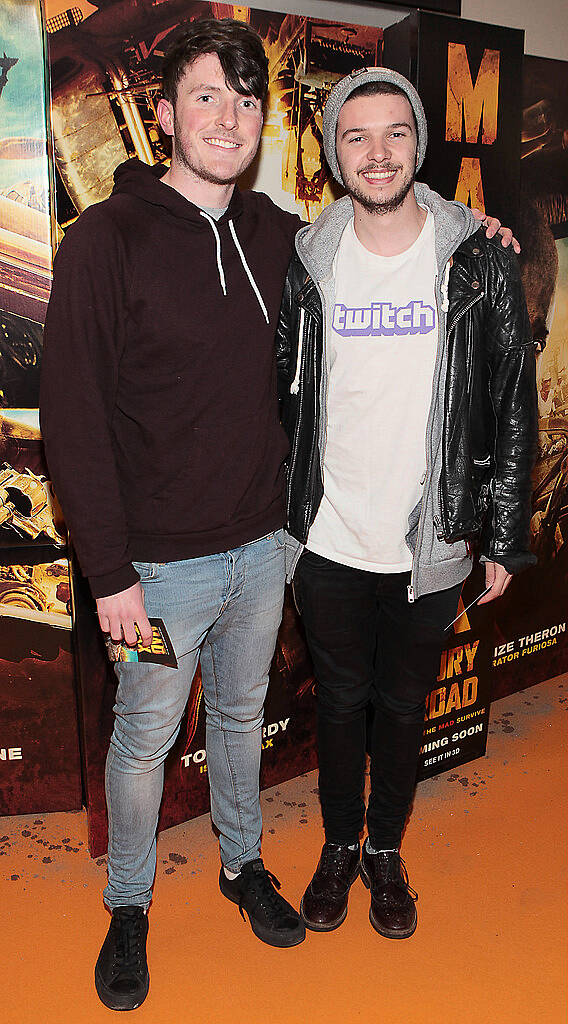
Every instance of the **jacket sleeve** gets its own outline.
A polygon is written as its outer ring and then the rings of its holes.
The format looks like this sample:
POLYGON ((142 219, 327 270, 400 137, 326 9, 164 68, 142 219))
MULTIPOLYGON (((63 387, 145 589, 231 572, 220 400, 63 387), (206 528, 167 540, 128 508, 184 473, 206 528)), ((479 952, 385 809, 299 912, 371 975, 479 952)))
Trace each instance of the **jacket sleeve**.
POLYGON ((537 561, 529 548, 532 483, 532 472, 536 456, 538 436, 538 416, 534 344, 516 257, 500 246, 493 244, 490 252, 488 290, 491 300, 488 323, 490 360, 490 395, 495 417, 494 475, 491 486, 491 502, 481 551, 484 557, 502 564, 511 573, 518 572, 537 561))
POLYGON ((53 287, 46 317, 40 393, 40 420, 50 475, 60 502, 83 572, 88 576, 95 598, 117 593, 133 585, 139 578, 128 556, 128 529, 113 448, 112 420, 116 397, 119 363, 125 335, 125 268, 117 230, 93 207, 72 226, 62 243, 55 259, 53 287))

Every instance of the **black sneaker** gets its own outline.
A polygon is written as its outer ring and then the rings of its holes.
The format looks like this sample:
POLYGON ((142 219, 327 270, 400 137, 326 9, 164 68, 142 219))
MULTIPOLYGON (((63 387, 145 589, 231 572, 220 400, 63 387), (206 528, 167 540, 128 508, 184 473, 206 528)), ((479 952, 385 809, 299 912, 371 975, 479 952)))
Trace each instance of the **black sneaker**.
POLYGON ((238 905, 242 918, 247 914, 252 929, 256 936, 268 944, 279 947, 290 947, 305 941, 305 927, 297 912, 291 906, 276 890, 280 888, 280 884, 273 874, 266 870, 260 858, 243 865, 240 874, 233 880, 228 879, 222 866, 219 881, 221 891, 225 897, 238 905))
POLYGON ((136 906, 116 907, 112 913, 112 920, 95 967, 95 985, 98 996, 105 1006, 114 1010, 131 1010, 140 1006, 146 998, 149 988, 149 976, 146 955, 146 942, 148 930, 148 920, 143 908, 136 906))

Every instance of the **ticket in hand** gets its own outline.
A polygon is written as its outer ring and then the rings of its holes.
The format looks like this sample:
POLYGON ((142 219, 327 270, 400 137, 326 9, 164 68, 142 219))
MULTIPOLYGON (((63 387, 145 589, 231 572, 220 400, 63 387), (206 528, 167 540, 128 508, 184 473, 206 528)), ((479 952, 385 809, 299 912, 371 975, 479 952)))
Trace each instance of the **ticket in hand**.
MULTIPOLYGON (((148 645, 143 645, 140 639, 135 646, 129 646, 123 641, 114 641, 109 635, 105 639, 108 657, 111 662, 130 662, 162 664, 177 669, 178 664, 174 649, 163 620, 159 618, 150 618, 149 621, 152 627, 152 639, 148 645)), ((135 626, 138 636, 140 636, 138 627, 135 626)))

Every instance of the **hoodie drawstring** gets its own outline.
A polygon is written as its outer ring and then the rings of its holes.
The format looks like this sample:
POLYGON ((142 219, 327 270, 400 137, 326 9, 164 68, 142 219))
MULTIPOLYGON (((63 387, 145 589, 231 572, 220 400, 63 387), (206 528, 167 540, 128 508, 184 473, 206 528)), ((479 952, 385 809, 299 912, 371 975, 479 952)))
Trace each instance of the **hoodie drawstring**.
POLYGON ((214 220, 206 213, 202 210, 200 210, 201 215, 210 223, 215 237, 216 245, 216 255, 217 265, 221 287, 224 295, 227 296, 226 282, 221 257, 221 246, 220 237, 214 220))
MULTIPOLYGON (((258 302, 265 319, 269 324, 269 316, 260 292, 249 267, 238 239, 232 220, 229 220, 229 228, 242 264, 258 302)), ((222 264, 221 251, 221 243, 219 233, 214 219, 201 209, 200 213, 210 224, 214 234, 216 243, 216 255, 217 265, 221 287, 224 295, 227 295, 226 281, 222 264)))
POLYGON ((303 338, 304 318, 304 308, 300 306, 299 336, 295 376, 290 388, 290 393, 294 395, 298 394, 302 359, 303 338))
POLYGON ((269 323, 269 316, 265 305, 257 285, 251 272, 246 260, 234 228, 233 221, 230 219, 228 223, 233 239, 241 260, 244 269, 247 275, 252 288, 257 298, 260 307, 267 323, 269 323))
POLYGON ((449 259, 446 264, 441 284, 441 289, 442 303, 441 308, 443 312, 448 312, 449 306, 449 276, 453 259, 449 259))

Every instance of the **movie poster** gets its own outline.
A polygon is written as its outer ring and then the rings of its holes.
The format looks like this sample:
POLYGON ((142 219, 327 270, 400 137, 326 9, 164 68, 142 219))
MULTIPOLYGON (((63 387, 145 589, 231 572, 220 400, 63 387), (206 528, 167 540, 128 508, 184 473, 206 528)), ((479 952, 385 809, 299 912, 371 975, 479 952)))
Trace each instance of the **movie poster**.
POLYGON ((516 230, 518 221, 520 137, 522 81, 523 31, 454 18, 443 18, 420 11, 386 29, 384 37, 384 64, 396 69, 415 83, 428 116, 428 148, 420 177, 443 196, 489 212, 516 230))
MULTIPOLYGON (((384 31, 384 61, 413 79, 425 104, 429 126, 428 154, 423 169, 424 179, 445 196, 485 209, 515 228, 523 247, 520 263, 534 339, 539 398, 540 436, 532 503, 531 542, 538 564, 517 577, 499 600, 483 607, 473 607, 454 627, 455 633, 443 654, 439 677, 430 695, 420 767, 420 778, 485 753, 490 701, 557 675, 568 668, 566 544, 568 442, 566 434, 567 394, 566 238, 568 162, 568 63, 523 57, 523 32, 417 12, 384 31), (466 686, 469 673, 476 682, 466 686)), ((483 574, 478 568, 465 583, 462 603, 468 605, 483 589, 483 574)))
MULTIPOLYGON (((528 261, 527 280, 535 281, 534 266, 543 267, 543 287, 535 289, 534 329, 549 340, 537 364, 543 437, 535 478, 533 541, 540 565, 515 581, 497 607, 469 609, 451 628, 428 702, 421 768, 422 778, 481 755, 485 748, 492 685, 496 695, 536 682, 565 669, 565 567, 566 469, 562 406, 566 380, 566 256, 561 226, 565 221, 565 108, 553 101, 553 94, 568 95, 563 63, 551 61, 521 103, 522 32, 422 14, 405 19, 418 30, 390 36, 389 64, 398 51, 410 78, 418 67, 424 79, 418 82, 430 122, 430 156, 424 175, 442 193, 487 209, 517 228, 520 155, 532 202, 527 207, 543 229, 530 233, 534 247, 522 240, 528 261)), ((95 3, 79 0, 73 8, 58 0, 45 0, 50 76, 57 225, 52 237, 64 231, 84 209, 110 195, 114 167, 133 155, 151 164, 168 158, 156 119, 160 61, 179 25, 203 13, 246 18, 262 36, 269 57, 270 95, 259 156, 241 184, 267 192, 278 204, 310 221, 339 194, 322 160, 322 108, 331 85, 353 68, 383 63, 383 29, 193 0, 106 0, 95 3)), ((262 783, 268 785, 313 767, 314 682, 301 629, 291 603, 287 604, 271 678, 264 725, 262 783)), ((75 571, 85 785, 88 793, 91 852, 103 851, 107 828, 103 788, 104 759, 110 733, 115 684, 85 583, 75 571)), ((196 675, 178 742, 168 761, 161 828, 202 812, 208 805, 202 692, 196 675)), ((12 284, 11 314, 40 324, 41 280, 38 244, 48 245, 47 220, 39 218, 44 234, 38 239, 19 228, 21 286, 12 284)), ((0 109, 17 65, 7 36, 6 65, 0 64, 0 109)), ((482 591, 484 578, 479 570, 464 587, 462 609, 482 591)), ((20 142, 35 138, 31 118, 13 134, 20 142)), ((33 190, 19 189, 23 197, 34 197, 33 190)))
POLYGON ((33 812, 80 808, 82 795, 71 635, 70 588, 64 525, 46 473, 38 419, 39 379, 43 321, 50 290, 52 261, 49 170, 47 141, 46 68, 41 8, 36 0, 4 0, 0 13, 0 700, 3 712, 0 739, 0 814, 33 812))
POLYGON ((484 574, 480 566, 476 565, 470 577, 465 583, 458 609, 458 617, 446 630, 448 638, 441 654, 439 672, 427 699, 423 742, 419 756, 418 779, 423 780, 479 757, 485 753, 489 726, 491 699, 490 645, 486 641, 479 621, 481 609, 467 607, 485 589, 484 574))
POLYGON ((0 815, 80 809, 82 801, 81 773, 78 740, 71 630, 69 565, 66 557, 57 558, 57 549, 42 545, 38 547, 21 547, 19 554, 26 559, 26 564, 15 564, 13 552, 0 551, 0 698, 2 706, 2 727, 0 737, 0 815))
MULTIPOLYGON (((46 142, 45 61, 40 6, 33 0, 4 0, 0 12, 0 116, 0 308, 2 315, 14 316, 42 323, 51 283, 51 231, 49 201, 49 179, 46 142)), ((10 333, 10 322, 3 330, 10 333)))
POLYGON ((568 63, 529 56, 524 58, 521 142, 521 191, 519 236, 523 247, 520 262, 530 320, 538 352, 536 365, 539 415, 539 446, 533 481, 531 544, 539 563, 522 575, 494 608, 493 693, 497 698, 568 670, 568 640, 566 632, 568 594, 568 63))
POLYGON ((240 185, 269 193, 281 206, 311 221, 336 196, 323 163, 321 124, 323 104, 332 84, 353 68, 380 63, 382 35, 381 28, 334 23, 224 4, 177 0, 165 0, 160 4, 114 0, 94 4, 82 2, 68 11, 59 0, 46 0, 48 45, 51 74, 52 117, 57 191, 57 219, 63 230, 85 207, 110 195, 114 167, 133 155, 150 164, 167 159, 168 151, 158 127, 156 114, 162 56, 181 25, 203 14, 244 18, 261 34, 269 60, 270 89, 259 156, 240 185))
MULTIPOLYGON (((57 222, 63 232, 83 210, 111 194, 114 167, 132 155, 151 164, 169 158, 157 125, 156 110, 163 53, 181 24, 203 14, 247 18, 263 39, 269 60, 270 89, 259 156, 240 185, 267 192, 279 205, 311 221, 338 195, 323 160, 321 127, 324 102, 332 85, 353 68, 380 63, 382 38, 381 28, 342 24, 221 4, 167 0, 160 4, 122 0, 93 4, 81 1, 71 9, 54 0, 46 0, 46 20, 50 69, 57 222)), ((315 767, 313 674, 298 618, 288 596, 272 669, 265 711, 261 784, 266 787, 315 767)), ((78 570, 73 573, 79 660, 82 744, 88 801, 90 849, 96 855, 106 848, 106 811, 104 797, 104 763, 111 730, 115 679, 98 632, 92 600, 78 570)), ((202 693, 199 674, 194 680, 177 744, 166 762, 166 781, 160 821, 161 829, 207 810, 209 802, 202 693)))
MULTIPOLYGON (((423 100, 428 119, 429 142, 421 177, 445 197, 454 198, 499 216, 505 223, 517 227, 518 219, 523 34, 519 31, 452 18, 441 19, 420 10, 384 30, 383 61, 413 80, 423 100)), ((447 642, 441 656, 440 668, 427 702, 424 737, 419 762, 419 780, 484 755, 486 749, 492 693, 494 637, 493 605, 479 608, 475 604, 448 629, 447 642)), ((478 565, 464 586, 460 609, 470 606, 485 588, 483 572, 478 565)))

